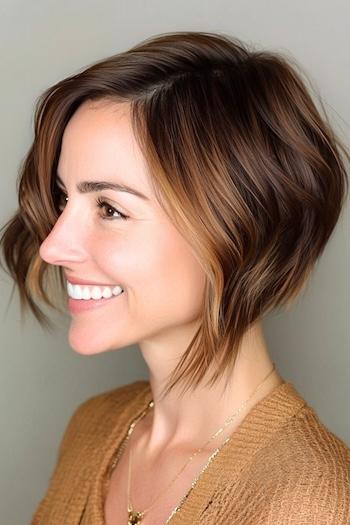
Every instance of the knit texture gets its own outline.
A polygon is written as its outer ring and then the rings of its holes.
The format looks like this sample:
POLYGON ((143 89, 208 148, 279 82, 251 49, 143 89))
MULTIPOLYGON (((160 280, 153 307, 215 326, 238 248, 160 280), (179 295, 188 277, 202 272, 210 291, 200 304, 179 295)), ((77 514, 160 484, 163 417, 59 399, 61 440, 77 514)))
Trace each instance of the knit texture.
MULTIPOLYGON (((350 525, 350 448, 321 422, 312 407, 308 405, 291 382, 284 382, 276 387, 253 407, 188 493, 180 508, 169 521, 169 525, 331 525, 350 525)), ((132 422, 146 407, 153 396, 148 381, 138 381, 92 397, 79 405, 71 417, 60 444, 55 467, 45 496, 40 502, 30 525, 104 525, 104 504, 110 472, 110 465, 132 422)))

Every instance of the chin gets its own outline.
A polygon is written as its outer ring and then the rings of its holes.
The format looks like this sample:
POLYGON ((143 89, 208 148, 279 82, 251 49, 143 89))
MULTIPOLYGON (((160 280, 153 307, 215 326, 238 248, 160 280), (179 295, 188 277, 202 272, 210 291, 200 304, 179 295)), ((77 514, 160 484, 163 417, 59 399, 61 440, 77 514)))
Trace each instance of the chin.
POLYGON ((108 344, 108 342, 102 340, 100 336, 96 333, 95 337, 91 334, 86 333, 82 333, 81 330, 74 330, 74 328, 69 331, 68 341, 71 348, 77 353, 83 355, 94 355, 99 354, 117 349, 115 345, 108 344))

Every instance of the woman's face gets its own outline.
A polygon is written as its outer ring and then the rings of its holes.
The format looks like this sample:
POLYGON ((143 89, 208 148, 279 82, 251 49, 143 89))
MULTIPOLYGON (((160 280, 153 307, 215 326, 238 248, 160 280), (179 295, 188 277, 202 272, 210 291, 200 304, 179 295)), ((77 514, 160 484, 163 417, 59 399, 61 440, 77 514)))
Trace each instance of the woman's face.
POLYGON ((204 273, 192 249, 170 221, 156 201, 149 183, 146 164, 132 131, 128 103, 92 103, 88 101, 81 105, 70 120, 64 132, 57 173, 62 182, 58 184, 63 190, 61 201, 61 213, 53 229, 40 247, 40 256, 49 264, 62 266, 67 279, 76 282, 82 281, 110 286, 120 285, 125 292, 110 299, 68 299, 72 320, 69 333, 69 343, 78 353, 93 354, 148 340, 164 341, 167 337, 191 326, 200 314, 205 282, 204 273), (124 191, 110 189, 83 193, 76 188, 84 181, 106 181, 116 184, 124 184, 143 194, 146 199, 124 191), (102 208, 95 202, 99 199, 108 204, 102 208), (112 207, 128 217, 124 219, 112 207), (80 305, 90 308, 80 310, 80 305))

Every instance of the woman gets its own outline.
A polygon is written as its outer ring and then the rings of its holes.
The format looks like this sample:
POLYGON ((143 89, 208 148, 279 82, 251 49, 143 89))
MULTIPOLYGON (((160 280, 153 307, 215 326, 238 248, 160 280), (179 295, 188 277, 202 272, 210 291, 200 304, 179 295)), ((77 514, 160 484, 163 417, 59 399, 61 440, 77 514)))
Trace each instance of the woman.
POLYGON ((149 370, 149 381, 137 381, 90 398, 76 409, 65 431, 47 492, 36 511, 31 525, 194 524, 350 524, 350 450, 341 439, 328 430, 291 383, 284 380, 273 364, 262 332, 262 317, 274 308, 291 303, 305 285, 339 218, 349 186, 342 156, 348 154, 312 100, 299 73, 282 56, 264 51, 254 51, 232 37, 210 33, 178 32, 151 38, 125 52, 105 59, 49 88, 42 96, 35 115, 35 138, 24 164, 19 187, 19 211, 6 225, 1 239, 6 265, 18 285, 23 306, 29 306, 41 324, 49 321, 34 300, 39 299, 54 307, 63 287, 71 317, 69 343, 80 354, 91 355, 138 343, 149 370))

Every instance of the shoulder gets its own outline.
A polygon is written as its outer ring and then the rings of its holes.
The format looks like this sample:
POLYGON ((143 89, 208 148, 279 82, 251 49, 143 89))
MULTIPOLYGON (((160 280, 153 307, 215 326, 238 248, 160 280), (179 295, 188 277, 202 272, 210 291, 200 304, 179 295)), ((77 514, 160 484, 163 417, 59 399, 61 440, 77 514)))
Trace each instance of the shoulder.
POLYGON ((137 381, 101 393, 90 397, 78 405, 73 412, 65 428, 59 447, 54 468, 51 475, 46 493, 42 499, 32 519, 32 525, 51 523, 50 518, 55 515, 60 523, 63 516, 68 509, 66 502, 75 498, 76 510, 72 504, 70 509, 73 513, 79 511, 80 506, 85 500, 90 482, 98 467, 103 456, 110 431, 117 425, 122 425, 125 418, 130 416, 130 412, 143 403, 150 389, 148 381, 137 381))
POLYGON ((94 439, 98 438, 97 432, 107 436, 109 431, 118 418, 120 413, 127 408, 130 403, 138 397, 145 395, 149 390, 149 385, 148 381, 140 380, 135 382, 117 387, 87 398, 75 408, 67 424, 59 446, 58 457, 60 458, 66 450, 72 448, 72 444, 76 441, 86 440, 92 433, 94 439))
POLYGON ((266 447, 260 451, 251 466, 253 470, 253 477, 263 483, 270 498, 268 506, 270 513, 269 517, 275 524, 283 523, 287 516, 291 519, 290 523, 325 524, 343 525, 350 524, 350 449, 344 441, 328 429, 319 418, 314 409, 306 403, 273 437, 266 447))
POLYGON ((78 405, 72 415, 79 414, 87 411, 99 409, 99 410, 113 409, 119 406, 123 406, 127 402, 133 399, 142 392, 146 391, 149 386, 149 382, 145 380, 139 380, 132 383, 122 385, 117 387, 92 396, 88 398, 78 405))

